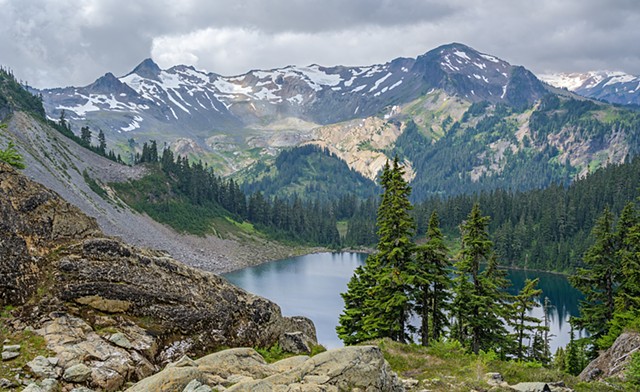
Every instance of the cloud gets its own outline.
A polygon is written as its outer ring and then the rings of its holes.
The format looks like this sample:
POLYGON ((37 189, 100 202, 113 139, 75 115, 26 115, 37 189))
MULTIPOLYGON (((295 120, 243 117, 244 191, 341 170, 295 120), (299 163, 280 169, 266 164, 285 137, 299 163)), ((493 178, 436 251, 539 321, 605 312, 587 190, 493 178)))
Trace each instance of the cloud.
POLYGON ((460 42, 539 72, 613 69, 640 74, 640 53, 636 48, 640 38, 640 4, 635 0, 619 0, 612 2, 597 0, 539 0, 535 2, 516 2, 509 0, 183 0, 0 0, 0 64, 11 67, 19 77, 38 87, 45 87, 88 84, 104 73, 125 74, 144 58, 151 56, 165 68, 182 62, 222 74, 239 74, 253 68, 273 68, 289 64, 356 65, 385 62, 400 56, 417 56, 443 43, 460 42))

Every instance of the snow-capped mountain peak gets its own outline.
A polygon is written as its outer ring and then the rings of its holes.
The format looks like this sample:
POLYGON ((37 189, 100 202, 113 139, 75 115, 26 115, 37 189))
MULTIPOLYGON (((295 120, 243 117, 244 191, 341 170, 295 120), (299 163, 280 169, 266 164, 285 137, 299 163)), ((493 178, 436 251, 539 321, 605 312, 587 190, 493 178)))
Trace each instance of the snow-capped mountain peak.
POLYGON ((550 85, 559 88, 563 88, 581 95, 591 98, 603 100, 613 103, 622 104, 640 104, 640 77, 617 71, 591 71, 582 73, 572 73, 540 74, 539 78, 550 85))
POLYGON ((482 53, 462 44, 448 44, 432 50, 416 58, 398 58, 386 63, 353 67, 339 66, 327 67, 315 64, 304 66, 291 65, 269 70, 253 70, 241 75, 225 76, 199 70, 191 66, 179 65, 163 70, 151 59, 145 59, 129 73, 120 78, 108 73, 90 86, 42 90, 46 110, 53 119, 64 108, 68 117, 80 124, 87 123, 115 133, 172 131, 178 127, 184 132, 202 135, 213 129, 246 128, 287 118, 294 118, 317 124, 325 124, 377 115, 388 106, 410 102, 434 89, 440 89, 451 95, 473 102, 484 100, 518 106, 528 105, 546 93, 545 87, 529 72, 490 55, 482 53))

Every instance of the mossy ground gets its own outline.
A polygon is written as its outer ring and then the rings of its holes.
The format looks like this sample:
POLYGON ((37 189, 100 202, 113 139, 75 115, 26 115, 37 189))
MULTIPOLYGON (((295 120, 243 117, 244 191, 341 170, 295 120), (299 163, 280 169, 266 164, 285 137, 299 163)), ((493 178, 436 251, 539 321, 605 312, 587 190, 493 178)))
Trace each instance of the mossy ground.
POLYGON ((56 355, 52 351, 48 350, 44 338, 29 330, 25 330, 17 332, 13 331, 10 326, 10 322, 13 318, 12 314, 13 308, 8 306, 0 310, 0 344, 7 345, 20 345, 20 354, 17 358, 7 361, 0 362, 0 378, 5 378, 9 380, 14 380, 17 373, 24 373, 23 369, 29 361, 39 355, 47 357, 56 355))

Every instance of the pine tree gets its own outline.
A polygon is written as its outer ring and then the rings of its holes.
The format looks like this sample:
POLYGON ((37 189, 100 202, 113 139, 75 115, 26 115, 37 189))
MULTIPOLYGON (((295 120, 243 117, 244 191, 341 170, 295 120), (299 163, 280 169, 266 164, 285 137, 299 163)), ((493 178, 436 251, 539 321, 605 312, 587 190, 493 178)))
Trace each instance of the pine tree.
POLYGON ((387 337, 403 343, 407 338, 407 322, 411 311, 408 269, 412 261, 414 246, 411 240, 414 229, 413 219, 409 213, 412 207, 408 199, 411 189, 403 178, 404 172, 396 156, 391 167, 386 163, 380 180, 384 190, 378 212, 377 220, 379 240, 376 254, 367 258, 366 264, 354 277, 347 292, 342 296, 345 300, 345 308, 341 316, 337 329, 341 338, 352 343, 358 342, 364 336, 371 338, 387 337))
POLYGON ((615 308, 614 302, 616 286, 616 278, 620 272, 621 268, 617 253, 616 241, 613 229, 613 215, 606 207, 603 214, 597 221, 592 232, 596 243, 584 254, 584 263, 587 268, 579 268, 576 273, 569 278, 572 285, 582 292, 585 297, 580 306, 580 317, 575 319, 575 325, 585 329, 591 334, 591 341, 596 345, 597 340, 608 333, 608 321, 612 319, 615 308))
POLYGON ((19 154, 15 147, 14 141, 10 141, 6 149, 0 149, 0 161, 3 161, 14 167, 18 169, 24 169, 25 167, 23 156, 19 154))
POLYGON ((447 313, 449 294, 451 283, 449 276, 449 270, 448 249, 444 243, 443 236, 439 226, 439 219, 435 210, 431 215, 428 226, 426 243, 418 248, 415 262, 411 271, 411 281, 413 289, 413 299, 417 313, 421 318, 421 341, 423 345, 428 346, 430 339, 439 340, 448 324, 447 313))
POLYGON ((512 322, 517 340, 516 355, 518 359, 523 360, 525 352, 523 342, 525 338, 531 338, 538 335, 539 325, 542 320, 528 315, 529 312, 538 305, 535 299, 542 293, 542 290, 537 288, 539 282, 539 278, 532 280, 527 279, 524 286, 517 295, 513 296, 513 311, 514 319, 512 322), (538 324, 537 327, 534 323, 538 324))
POLYGON ((503 291, 507 283, 503 273, 497 269, 497 261, 492 250, 493 244, 489 237, 487 229, 490 218, 482 216, 479 205, 475 203, 466 221, 461 225, 462 239, 462 245, 459 259, 455 266, 457 275, 454 282, 455 297, 453 302, 454 314, 456 318, 456 324, 452 332, 454 337, 476 354, 480 351, 499 347, 504 341, 506 334, 503 321, 505 295, 503 291), (481 263, 487 263, 487 268, 482 272, 480 268, 481 263))
POLYGON ((98 138, 98 152, 102 154, 105 154, 106 152, 106 141, 104 132, 100 129, 99 131, 98 138))
POLYGON ((580 350, 576 341, 575 340, 575 336, 573 324, 571 324, 570 335, 570 341, 566 348, 565 357, 565 363, 564 370, 568 373, 574 375, 578 375, 582 369, 580 361, 580 350))
POLYGON ((91 131, 88 126, 85 126, 81 127, 81 133, 80 137, 81 143, 85 145, 86 147, 90 146, 92 137, 92 135, 91 131))

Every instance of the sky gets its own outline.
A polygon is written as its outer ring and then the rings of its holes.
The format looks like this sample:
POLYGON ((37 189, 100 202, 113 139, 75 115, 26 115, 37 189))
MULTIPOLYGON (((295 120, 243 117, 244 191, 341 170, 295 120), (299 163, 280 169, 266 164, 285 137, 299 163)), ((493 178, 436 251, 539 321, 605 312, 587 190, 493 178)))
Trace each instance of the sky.
POLYGON ((129 72, 144 59, 150 57, 164 69, 181 63, 226 76, 241 74, 253 69, 268 69, 290 65, 367 65, 386 62, 398 57, 415 57, 443 44, 458 42, 539 73, 614 70, 640 75, 640 0, 248 0, 0 0, 0 65, 11 68, 18 78, 37 88, 42 88, 86 85, 108 72, 121 76, 129 72))

